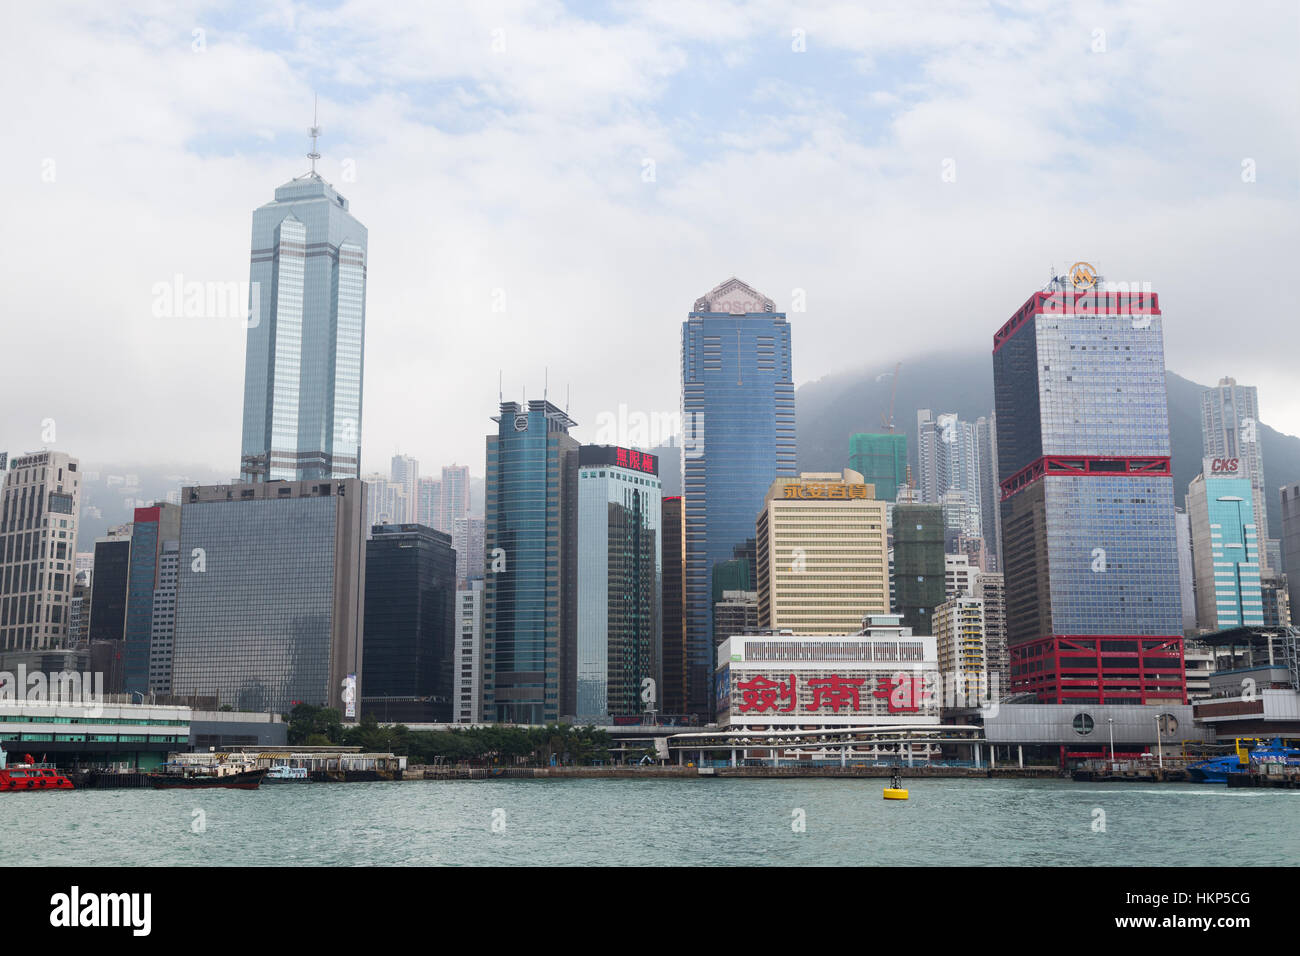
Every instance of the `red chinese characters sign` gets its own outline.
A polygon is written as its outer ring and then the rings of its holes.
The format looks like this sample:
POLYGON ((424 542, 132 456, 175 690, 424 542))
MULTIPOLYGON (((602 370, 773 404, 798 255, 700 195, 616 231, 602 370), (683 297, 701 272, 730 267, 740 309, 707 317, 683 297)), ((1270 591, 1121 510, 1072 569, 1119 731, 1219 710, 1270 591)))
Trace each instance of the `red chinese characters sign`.
POLYGON ((615 465, 631 470, 653 474, 657 473, 655 456, 632 449, 618 447, 615 451, 615 465))
MULTIPOLYGON (((746 714, 833 713, 854 713, 863 711, 861 692, 868 677, 851 677, 835 674, 823 677, 803 678, 808 690, 802 702, 798 695, 798 677, 792 673, 774 679, 759 675, 747 680, 738 680, 734 686, 741 695, 736 712, 746 714)), ((920 713, 924 700, 924 676, 901 674, 878 677, 872 696, 885 700, 888 713, 920 713)))

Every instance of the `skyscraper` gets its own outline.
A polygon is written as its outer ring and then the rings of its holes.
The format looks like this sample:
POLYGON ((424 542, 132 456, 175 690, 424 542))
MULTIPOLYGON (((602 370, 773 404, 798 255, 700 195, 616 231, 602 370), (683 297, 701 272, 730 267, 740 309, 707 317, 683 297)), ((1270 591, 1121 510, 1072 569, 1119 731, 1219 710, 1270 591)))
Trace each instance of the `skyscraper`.
POLYGON ((994 552, 996 542, 985 535, 983 520, 986 496, 982 479, 987 470, 984 464, 984 447, 981 441, 989 438, 988 424, 983 418, 975 423, 962 420, 953 412, 934 417, 930 409, 918 409, 918 485, 923 503, 942 503, 945 509, 946 549, 954 553, 959 538, 984 537, 986 553, 994 552))
POLYGON ((662 499, 662 520, 661 547, 663 562, 662 604, 663 626, 663 645, 662 682, 660 692, 661 711, 666 714, 680 715, 686 713, 686 673, 687 661, 684 626, 684 581, 683 577, 685 548, 682 497, 670 496, 662 499))
POLYGON ((1215 631, 1233 627, 1264 627, 1264 617, 1260 576, 1260 548, 1254 521, 1251 482, 1239 471, 1239 459, 1206 458, 1203 472, 1189 484, 1186 501, 1190 523, 1198 624, 1202 631, 1215 631))
POLYGON ((485 538, 486 588, 484 603, 484 720, 540 725, 574 715, 576 707, 576 567, 578 442, 568 432, 577 423, 551 402, 534 400, 527 403, 501 402, 497 433, 487 437, 485 538))
POLYGON ((1265 486, 1261 447, 1259 439, 1259 408, 1257 390, 1255 386, 1239 386, 1232 377, 1223 377, 1216 386, 1202 391, 1202 429, 1204 456, 1211 459, 1239 459, 1238 470, 1250 481, 1252 488, 1251 500, 1258 537, 1261 569, 1266 572, 1274 569, 1268 555, 1269 528, 1267 510, 1267 491, 1265 486))
POLYGON ((0 495, 0 650, 42 650, 61 646, 67 636, 70 617, 81 492, 78 460, 60 452, 42 451, 13 458, 8 471, 0 473, 3 491, 0 495))
POLYGON ((1293 620, 1300 619, 1300 482, 1293 482, 1281 488, 1281 507, 1284 560, 1288 590, 1289 604, 1293 620))
POLYGON ((438 529, 452 534, 456 521, 468 516, 470 512, 470 479, 468 466, 453 465, 442 467, 442 476, 439 488, 440 499, 439 504, 438 529))
POLYGON ((1161 316, 1157 297, 1148 291, 1112 291, 1081 264, 1031 297, 994 336, 993 352, 1008 638, 1014 691, 1031 692, 1046 703, 1136 703, 1184 701, 1181 607, 1161 316))
POLYGON ((453 719, 455 632, 455 555, 448 535, 417 524, 391 524, 373 527, 366 548, 363 695, 361 699, 361 714, 372 714, 380 721, 425 722, 449 722, 453 719))
POLYGON ((790 331, 785 315, 775 311, 775 303, 733 276, 697 300, 682 327, 682 377, 683 481, 685 536, 685 632, 687 663, 687 712, 707 716, 712 706, 711 684, 713 675, 711 577, 714 564, 731 558, 734 547, 753 536, 755 517, 774 478, 796 475, 795 407, 790 331))
POLYGON ((124 636, 124 690, 128 693, 148 693, 151 689, 152 642, 154 633, 154 593, 159 588, 162 559, 167 543, 171 544, 174 552, 180 537, 180 506, 165 504, 135 509, 132 535, 129 546, 129 568, 127 577, 124 636))
POLYGON ((944 526, 942 506, 935 504, 897 504, 893 510, 893 559, 894 611, 914 635, 933 635, 933 613, 946 599, 946 560, 944 548, 944 526))
POLYGON ((658 477, 658 457, 634 449, 599 445, 582 445, 579 451, 578 485, 577 610, 577 720, 586 722, 639 714, 645 710, 641 697, 643 680, 650 678, 656 689, 656 711, 662 649, 661 595, 662 567, 660 544, 662 485, 658 477))
POLYGON ((183 488, 180 553, 185 556, 178 589, 173 665, 173 692, 178 695, 216 696, 237 710, 288 713, 297 702, 336 708, 347 722, 358 719, 358 695, 364 692, 362 646, 366 544, 365 486, 358 478, 325 482, 263 482, 183 488))
POLYGON ((406 524, 421 523, 418 518, 419 504, 418 496, 421 483, 418 460, 408 456, 393 455, 390 471, 391 481, 401 486, 405 499, 406 511, 395 519, 393 523, 406 524))
POLYGON ((315 172, 314 127, 311 171, 275 189, 273 201, 253 211, 250 312, 247 335, 241 470, 241 481, 329 479, 360 476, 362 379, 368 235, 365 227, 349 213, 349 202, 315 172))
POLYGON ((468 581, 484 578, 484 519, 480 517, 462 517, 454 521, 452 532, 453 547, 456 551, 456 571, 458 587, 464 587, 468 581))

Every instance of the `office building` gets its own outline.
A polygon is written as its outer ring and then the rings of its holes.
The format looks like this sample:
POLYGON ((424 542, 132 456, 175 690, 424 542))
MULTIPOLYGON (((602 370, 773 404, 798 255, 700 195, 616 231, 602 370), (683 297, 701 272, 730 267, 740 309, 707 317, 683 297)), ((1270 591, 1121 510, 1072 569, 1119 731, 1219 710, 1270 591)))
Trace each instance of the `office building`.
POLYGON ((368 511, 366 518, 368 528, 378 525, 407 523, 404 518, 410 511, 405 484, 382 474, 375 473, 366 476, 362 479, 367 487, 366 495, 368 511))
POLYGON ((172 695, 172 665, 174 653, 176 602, 181 560, 178 540, 163 540, 158 557, 156 582, 152 598, 148 669, 148 689, 151 694, 172 695))
POLYGON ((1261 444, 1259 438, 1259 407, 1257 389, 1253 386, 1240 386, 1232 377, 1223 377, 1216 386, 1203 390, 1201 413, 1202 422, 1203 454, 1206 458, 1235 461, 1238 473, 1250 481, 1252 489, 1251 499, 1254 522, 1258 535, 1261 571, 1279 570, 1274 562, 1270 562, 1267 544, 1270 536, 1267 508, 1268 491, 1265 485, 1261 444))
POLYGON ((900 616, 903 625, 919 636, 933 634, 933 611, 946 600, 946 557, 944 547, 944 527, 942 506, 937 504, 897 504, 893 511, 893 565, 894 605, 892 610, 900 616))
POLYGON ((777 478, 768 489, 756 520, 757 585, 759 626, 802 634, 854 634, 860 629, 864 615, 889 613, 887 503, 875 499, 872 486, 864 483, 861 474, 847 469, 840 473, 804 473, 795 478, 777 478))
POLYGON ((174 695, 210 696, 241 711, 288 713, 298 703, 337 708, 345 721, 357 721, 359 695, 364 694, 362 642, 366 548, 365 485, 358 478, 332 481, 264 482, 183 488, 180 554, 186 556, 178 587, 172 681, 174 695))
POLYGON ((543 724, 573 716, 576 710, 577 510, 578 442, 568 431, 577 424, 562 410, 545 399, 526 403, 501 402, 496 434, 487 436, 485 540, 486 584, 484 603, 484 720, 504 723, 543 724))
POLYGON ((314 144, 311 171, 275 189, 273 201, 254 210, 241 453, 241 481, 302 480, 360 477, 363 359, 368 233, 365 227, 350 213, 348 200, 316 174, 314 144))
POLYGON ((725 590, 718 595, 714 605, 714 639, 715 647, 720 647, 722 643, 732 636, 754 633, 759 629, 758 600, 758 592, 750 590, 725 590))
POLYGON ((975 424, 975 438, 979 459, 978 463, 981 521, 981 540, 983 544, 982 570, 992 572, 1001 571, 1001 524, 999 518, 1000 489, 998 479, 996 415, 991 413, 987 418, 979 417, 975 424))
POLYGON ((1286 579, 1284 575, 1269 573, 1261 576, 1261 596, 1263 608, 1264 627, 1276 629, 1291 626, 1292 620, 1286 579))
POLYGON ((126 617, 133 524, 128 524, 109 529, 107 534, 95 540, 95 569, 91 589, 91 604, 89 626, 89 640, 117 642, 120 655, 125 635, 126 617))
POLYGON ((1239 459, 1207 459, 1204 463, 1204 471, 1189 484, 1186 501, 1191 531, 1198 627, 1207 633, 1235 627, 1261 627, 1265 624, 1260 579, 1260 557, 1250 481, 1238 469, 1239 459))
POLYGON ((173 551, 179 546, 181 510, 179 506, 164 503, 135 509, 132 535, 129 546, 129 562, 126 585, 126 599, 123 634, 124 687, 125 693, 148 693, 151 689, 152 642, 154 631, 154 595, 160 584, 161 558, 169 542, 173 551))
POLYGON ((454 660, 454 708, 453 721, 457 723, 476 724, 483 722, 483 689, 482 685, 484 582, 481 577, 467 582, 467 586, 456 593, 456 638, 454 660))
POLYGON ((62 452, 41 451, 12 458, 7 471, 0 471, 3 492, 0 496, 0 651, 37 650, 61 646, 67 638, 74 579, 81 486, 78 460, 62 452))
POLYGON ((1195 574, 1192 547, 1191 517, 1181 508, 1176 510, 1175 519, 1176 541, 1178 552, 1179 577, 1183 632, 1185 637, 1195 636, 1198 632, 1197 623, 1197 611, 1195 591, 1195 574))
POLYGON ((422 477, 418 480, 416 510, 416 523, 439 530, 444 530, 438 527, 441 520, 441 480, 426 477, 422 477))
POLYGON ((1293 482, 1280 489, 1283 543, 1283 566, 1288 584, 1288 599, 1291 608, 1300 608, 1300 482, 1293 482))
POLYGON ((684 573, 685 545, 682 506, 683 499, 679 496, 663 497, 661 514, 663 525, 661 536, 661 549, 663 564, 662 599, 662 656, 660 698, 661 711, 666 714, 681 715, 686 714, 686 701, 687 649, 685 643, 684 614, 684 573))
POLYGON ((443 723, 453 720, 456 629, 455 555, 449 535, 415 523, 374 526, 366 548, 361 713, 374 715, 380 722, 443 723))
POLYGON ((1030 297, 994 336, 993 357, 1001 502, 1003 564, 1013 690, 1034 694, 1040 703, 1174 703, 1183 702, 1182 621, 1161 314, 1156 294, 1113 291, 1080 266, 1030 297))
POLYGON ((850 436, 848 468, 862 475, 864 482, 873 486, 876 499, 892 502, 896 499, 899 486, 905 484, 907 479, 907 439, 904 433, 875 434, 871 433, 857 433, 850 436))
POLYGON ((711 575, 714 564, 732 558, 733 548, 753 535, 755 516, 773 479, 796 475, 795 404, 789 324, 771 300, 733 276, 697 300, 682 327, 683 490, 685 531, 685 621, 687 652, 687 712, 707 716, 713 707, 709 691, 713 671, 711 575))
POLYGON ((662 580, 660 541, 662 489, 657 456, 624 447, 583 444, 578 451, 578 489, 576 715, 579 722, 601 722, 642 713, 649 702, 642 702, 642 687, 657 689, 661 680, 662 628, 660 607, 662 580))

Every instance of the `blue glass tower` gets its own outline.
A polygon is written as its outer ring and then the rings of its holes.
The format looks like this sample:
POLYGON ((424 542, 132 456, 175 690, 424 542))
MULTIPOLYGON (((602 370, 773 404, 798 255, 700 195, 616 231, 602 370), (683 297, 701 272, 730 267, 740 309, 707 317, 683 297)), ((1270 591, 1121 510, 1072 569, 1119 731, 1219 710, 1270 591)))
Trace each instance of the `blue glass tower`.
POLYGON ((1261 577, 1261 545, 1254 516, 1253 483, 1239 459, 1206 458, 1204 471, 1189 484, 1186 502, 1191 528, 1198 625, 1202 632, 1237 627, 1265 627, 1265 621, 1261 577))
POLYGON ((1161 316, 1157 297, 1149 291, 1113 291, 1087 268, 1054 280, 1045 290, 1032 296, 995 335, 993 357, 1008 639, 1013 690, 1031 692, 1047 703, 1149 703, 1185 700, 1182 654, 1182 623, 1161 316))
POLYGON ((253 213, 251 269, 240 480, 249 481, 360 477, 362 378, 368 233, 349 211, 348 201, 314 171, 314 149, 312 171, 277 188, 273 200, 253 213))
POLYGON ((579 443, 567 433, 575 424, 564 411, 546 401, 530 401, 526 407, 514 402, 501 402, 497 433, 487 437, 485 493, 485 565, 483 692, 485 720, 538 725, 576 714, 577 494, 579 443))
POLYGON ((734 276, 697 300, 682 327, 682 461, 685 534, 685 628, 688 712, 707 717, 712 704, 711 679, 714 669, 711 587, 712 566, 731 559, 735 548, 755 536, 756 518, 773 479, 798 475, 790 330, 784 313, 776 313, 774 303, 734 276))

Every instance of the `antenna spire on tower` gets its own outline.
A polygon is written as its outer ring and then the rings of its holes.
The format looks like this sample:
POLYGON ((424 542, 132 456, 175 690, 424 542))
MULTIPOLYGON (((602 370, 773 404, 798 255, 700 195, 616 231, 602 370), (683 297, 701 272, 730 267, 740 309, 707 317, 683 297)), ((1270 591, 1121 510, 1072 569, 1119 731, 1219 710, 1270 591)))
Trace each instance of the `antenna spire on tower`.
POLYGON ((312 140, 312 150, 307 155, 312 162, 311 171, 311 176, 317 176, 315 166, 316 162, 320 157, 317 147, 317 140, 321 132, 320 128, 317 124, 317 116, 318 96, 314 95, 313 116, 313 123, 309 130, 309 134, 312 140))

